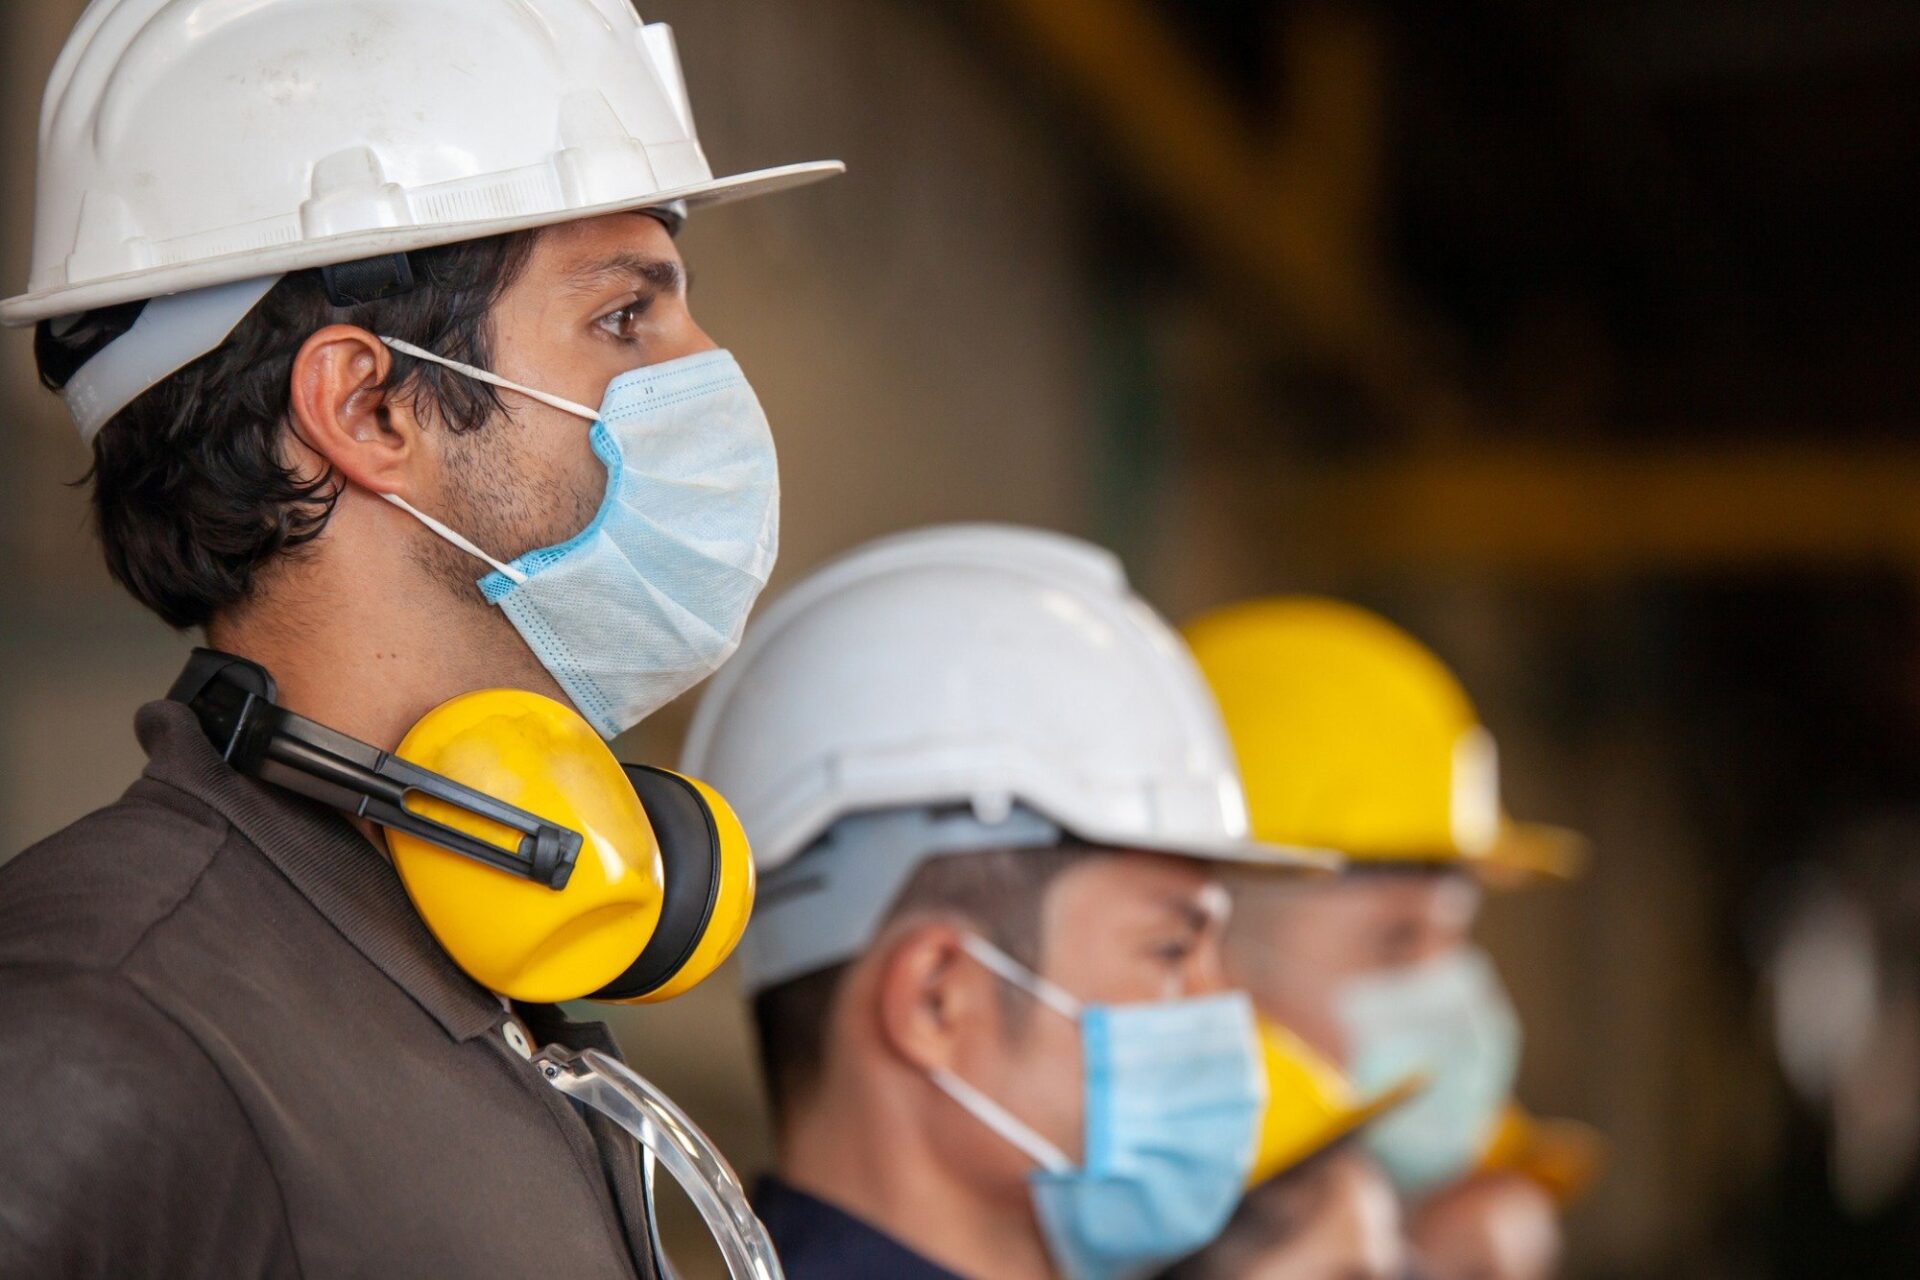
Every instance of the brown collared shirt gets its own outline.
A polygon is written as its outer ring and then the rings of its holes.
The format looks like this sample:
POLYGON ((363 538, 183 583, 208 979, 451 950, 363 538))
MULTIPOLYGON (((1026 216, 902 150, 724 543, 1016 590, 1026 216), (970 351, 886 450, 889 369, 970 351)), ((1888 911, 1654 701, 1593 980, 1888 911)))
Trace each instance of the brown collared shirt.
MULTIPOLYGON (((416 916, 390 864, 337 814, 236 774, 215 754, 186 707, 162 701, 142 708, 135 725, 151 764, 124 797, 0 867, 0 1277, 186 1276, 654 1277, 638 1152, 625 1134, 599 1116, 585 1116, 541 1079, 501 1003, 455 967, 416 916)), ((514 1006, 537 1042, 613 1050, 603 1026, 571 1023, 550 1006, 514 1006)))

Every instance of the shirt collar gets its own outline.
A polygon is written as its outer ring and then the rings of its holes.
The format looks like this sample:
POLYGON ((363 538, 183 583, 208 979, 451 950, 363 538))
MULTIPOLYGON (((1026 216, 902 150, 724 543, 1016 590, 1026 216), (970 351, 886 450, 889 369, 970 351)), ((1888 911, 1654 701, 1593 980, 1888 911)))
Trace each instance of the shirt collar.
POLYGON ((758 1180, 752 1200, 756 1214, 766 1228, 790 1280, 815 1280, 843 1276, 885 1276, 892 1280, 963 1280, 959 1276, 916 1253, 892 1237, 834 1205, 798 1189, 771 1175, 758 1180))
POLYGON ((141 707, 135 719, 136 734, 150 758, 145 776, 196 797, 224 817, 271 861, 344 938, 440 1023, 452 1038, 465 1041, 500 1024, 504 1013, 496 997, 464 974, 438 945, 411 904, 392 864, 337 812, 237 773, 215 752, 191 710, 183 704, 161 699, 141 707))

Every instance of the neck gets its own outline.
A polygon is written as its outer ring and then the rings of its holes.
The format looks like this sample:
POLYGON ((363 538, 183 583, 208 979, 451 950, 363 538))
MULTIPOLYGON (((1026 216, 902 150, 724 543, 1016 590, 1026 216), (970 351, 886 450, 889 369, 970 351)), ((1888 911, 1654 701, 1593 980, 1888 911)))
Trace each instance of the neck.
POLYGON ((379 520, 340 519, 358 493, 350 490, 312 555, 291 560, 244 606, 208 624, 210 645, 261 664, 274 676, 282 706, 383 750, 393 750, 421 716, 454 696, 484 688, 519 687, 562 700, 565 696, 517 636, 510 622, 474 590, 458 596, 393 548, 368 545, 367 527, 380 528, 379 520))
POLYGON ((869 1087, 869 1082, 825 1081, 781 1128, 779 1174, 791 1185, 864 1220, 924 1258, 970 1280, 1049 1280, 1055 1273, 1028 1201, 986 1194, 937 1153, 927 1139, 925 1110, 911 1102, 920 1085, 931 1094, 932 1086, 916 1079, 890 1081, 894 1087, 869 1087))

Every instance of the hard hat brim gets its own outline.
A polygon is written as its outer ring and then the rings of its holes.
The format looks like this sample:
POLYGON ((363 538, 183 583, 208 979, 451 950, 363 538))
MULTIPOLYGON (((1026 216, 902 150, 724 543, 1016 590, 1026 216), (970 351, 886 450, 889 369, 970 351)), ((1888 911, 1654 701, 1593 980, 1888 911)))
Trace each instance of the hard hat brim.
POLYGON ((1322 1131, 1315 1146, 1293 1163, 1297 1165, 1357 1137, 1373 1124, 1410 1101, 1428 1087, 1429 1081, 1425 1076, 1412 1075, 1379 1092, 1337 1117, 1322 1131))
POLYGON ((0 326, 22 326, 57 317, 253 278, 428 248, 680 202, 695 208, 798 188, 845 172, 845 165, 836 159, 776 166, 587 207, 556 209, 501 218, 380 228, 233 253, 190 263, 166 265, 77 284, 66 284, 0 301, 0 326))
POLYGON ((1584 872, 1589 857, 1590 843, 1584 835, 1567 828, 1546 824, 1506 821, 1493 845, 1485 853, 1464 860, 1497 884, 1572 880, 1584 872))
POLYGON ((1578 1120, 1539 1118, 1515 1106, 1511 1111, 1478 1168, 1481 1173, 1514 1173, 1541 1186, 1562 1209, 1582 1200, 1597 1181, 1607 1161, 1608 1142, 1598 1130, 1578 1120))
POLYGON ((1357 1138, 1375 1123, 1411 1100, 1428 1087, 1429 1078, 1418 1074, 1409 1076, 1330 1118, 1306 1145, 1258 1180, 1260 1185, 1281 1177, 1357 1138))
POLYGON ((1451 849, 1428 851, 1341 851, 1346 870, 1389 869, 1456 871, 1473 876, 1495 889, 1511 889, 1544 882, 1561 882, 1574 879, 1585 871, 1591 844, 1584 835, 1562 826, 1504 821, 1494 843, 1478 853, 1464 853, 1451 849))
POLYGON ((1325 874, 1336 873, 1344 868, 1346 860, 1339 852, 1329 849, 1267 843, 1249 840, 1161 840, 1132 833, 1103 833, 1078 827, 1068 827, 1075 837, 1091 843, 1273 870, 1325 874))

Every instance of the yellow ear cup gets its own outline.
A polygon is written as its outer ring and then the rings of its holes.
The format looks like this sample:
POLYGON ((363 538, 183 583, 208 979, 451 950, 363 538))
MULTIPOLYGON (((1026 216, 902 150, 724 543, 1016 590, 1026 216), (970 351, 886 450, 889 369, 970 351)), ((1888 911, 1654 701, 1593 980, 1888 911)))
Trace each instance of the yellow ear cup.
POLYGON ((1261 1017, 1258 1029, 1269 1096, 1247 1185, 1254 1186, 1299 1165, 1349 1137, 1420 1090, 1425 1082, 1417 1077, 1407 1079, 1368 1099, 1361 1099, 1336 1067, 1290 1030, 1261 1017))
POLYGON ((715 881, 706 920, 690 953, 662 984, 647 992, 623 998, 617 1002, 640 1004, 663 1002, 682 994, 712 974, 729 957, 744 933, 755 898, 756 876, 749 842, 731 806, 714 789, 699 780, 657 769, 691 790, 702 803, 709 829, 711 866, 715 881))
MULTIPOLYGON (((430 712, 404 738, 395 755, 581 834, 583 845, 570 879, 560 891, 516 877, 397 831, 387 831, 389 851, 416 908, 449 956, 483 986, 516 999, 545 1003, 592 994, 625 971, 657 927, 663 906, 663 875, 658 843, 644 807, 605 743, 575 711, 548 698, 518 690, 488 690, 461 695, 430 712)), ((513 833, 446 803, 418 796, 409 799, 410 810, 511 850, 517 842, 513 833)))

